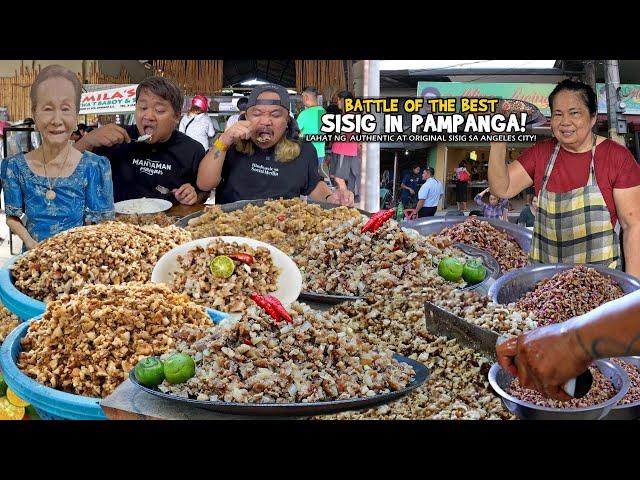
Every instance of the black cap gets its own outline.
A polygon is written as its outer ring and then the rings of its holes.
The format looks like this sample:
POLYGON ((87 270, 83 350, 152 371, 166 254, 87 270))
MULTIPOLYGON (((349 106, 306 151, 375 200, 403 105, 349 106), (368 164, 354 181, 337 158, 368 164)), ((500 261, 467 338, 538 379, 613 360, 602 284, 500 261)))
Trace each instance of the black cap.
POLYGON ((260 104, 263 105, 280 105, 288 111, 290 107, 290 98, 286 89, 279 85, 273 84, 257 85, 250 93, 246 107, 246 109, 260 104), (264 99, 258 100, 258 96, 265 92, 274 92, 278 94, 280 100, 270 100, 264 99))

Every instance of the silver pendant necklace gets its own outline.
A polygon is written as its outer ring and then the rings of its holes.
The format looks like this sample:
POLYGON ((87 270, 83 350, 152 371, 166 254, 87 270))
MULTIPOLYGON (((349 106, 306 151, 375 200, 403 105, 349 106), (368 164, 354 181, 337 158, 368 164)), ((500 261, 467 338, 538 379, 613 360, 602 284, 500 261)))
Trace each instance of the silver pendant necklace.
POLYGON ((54 191, 55 186, 67 163, 70 151, 70 147, 67 148, 67 154, 64 162, 61 169, 60 168, 59 176, 55 178, 54 182, 52 183, 50 178, 47 173, 46 166, 44 151, 44 145, 42 151, 43 161, 43 165, 45 176, 47 180, 49 187, 45 194, 45 198, 50 201, 52 201, 57 197, 55 190, 54 191))

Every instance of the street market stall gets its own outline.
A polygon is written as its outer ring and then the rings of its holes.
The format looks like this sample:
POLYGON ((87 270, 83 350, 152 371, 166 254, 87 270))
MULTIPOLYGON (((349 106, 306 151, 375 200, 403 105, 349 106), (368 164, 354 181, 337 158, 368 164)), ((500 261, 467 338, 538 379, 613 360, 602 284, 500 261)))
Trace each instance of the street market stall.
MULTIPOLYGON (((501 269, 488 295, 464 287, 487 279, 492 261, 504 267, 500 251, 487 251, 497 238, 514 225, 502 222, 441 225, 437 232, 410 230, 415 222, 397 223, 388 212, 367 216, 358 210, 294 200, 259 200, 192 213, 184 208, 177 226, 141 226, 116 221, 62 232, 13 262, 11 270, 2 272, 21 295, 44 303, 41 317, 16 319, 9 311, 20 311, 8 300, 8 337, 0 348, 0 365, 12 397, 0 405, 0 419, 6 410, 17 416, 23 411, 10 400, 32 406, 42 418, 253 418, 266 414, 289 418, 336 419, 508 419, 526 415, 521 408, 512 408, 503 395, 519 395, 517 388, 490 374, 495 352, 478 347, 477 339, 432 331, 426 322, 425 301, 434 304, 459 322, 495 335, 516 335, 586 311, 640 288, 640 283, 626 274, 601 268, 547 265, 544 275, 525 285, 514 297, 503 297, 512 278, 522 278, 531 268, 517 262, 501 269), (285 257, 310 293, 359 294, 353 301, 321 303, 281 295, 276 288, 293 277, 258 242, 269 244, 285 257), (150 284, 152 269, 164 262, 173 264, 175 279, 150 284), (467 241, 482 252, 481 261, 455 246, 454 241, 467 241), (168 252, 182 243, 187 251, 171 256, 168 252), (203 246, 185 243, 192 238, 203 238, 203 246), (208 305, 231 313, 207 310, 208 305)), ((587 399, 592 419, 621 408, 627 416, 636 411, 640 375, 632 376, 638 362, 623 363, 599 362, 594 375, 600 390, 587 399)), ((554 404, 552 411, 566 419, 581 415, 581 408, 554 404)), ((513 244, 526 252, 526 228, 513 244)), ((527 403, 527 414, 540 411, 527 403)))

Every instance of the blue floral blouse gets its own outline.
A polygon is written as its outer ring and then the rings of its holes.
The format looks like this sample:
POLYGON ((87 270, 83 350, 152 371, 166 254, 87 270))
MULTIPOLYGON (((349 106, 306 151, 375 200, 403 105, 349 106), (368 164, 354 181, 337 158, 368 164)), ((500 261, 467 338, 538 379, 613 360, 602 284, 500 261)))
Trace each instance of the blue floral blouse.
POLYGON ((45 195, 49 187, 47 178, 36 174, 29 168, 25 156, 21 153, 10 157, 2 162, 1 175, 4 192, 6 215, 19 217, 26 213, 26 227, 31 236, 39 242, 71 228, 114 218, 114 210, 113 189, 110 163, 106 157, 98 156, 90 152, 84 152, 74 172, 68 177, 60 177, 56 180, 52 179, 56 196, 53 200, 47 200, 45 195))

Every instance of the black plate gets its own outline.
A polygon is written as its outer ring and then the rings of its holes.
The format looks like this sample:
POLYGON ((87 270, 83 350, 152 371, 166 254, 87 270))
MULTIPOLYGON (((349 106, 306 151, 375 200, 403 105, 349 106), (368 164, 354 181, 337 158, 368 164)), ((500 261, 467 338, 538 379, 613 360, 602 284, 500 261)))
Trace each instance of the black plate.
POLYGON ((250 403, 203 401, 184 398, 159 391, 157 387, 151 388, 139 384, 135 376, 134 369, 130 370, 129 379, 135 386, 152 395, 171 401, 207 410, 230 414, 259 415, 304 416, 318 415, 350 410, 359 410, 383 403, 387 403, 403 396, 425 383, 429 376, 429 372, 426 366, 414 360, 398 355, 392 356, 398 361, 412 366, 416 374, 413 380, 404 388, 398 391, 369 397, 333 401, 300 403, 266 403, 262 404, 250 403))
POLYGON ((305 291, 301 291, 298 298, 315 302, 329 304, 333 305, 341 303, 345 301, 355 301, 363 299, 365 297, 361 296, 335 295, 331 294, 316 293, 305 291))
MULTIPOLYGON (((255 200, 244 200, 231 203, 218 205, 223 212, 227 213, 242 209, 248 205, 263 206, 267 200, 268 201, 276 200, 278 199, 259 199, 255 200)), ((204 209, 181 218, 174 225, 185 229, 188 225, 189 220, 196 218, 204 214, 204 209)), ((312 200, 307 200, 307 203, 320 205, 324 209, 330 209, 337 208, 338 205, 323 202, 319 202, 312 200)), ((372 214, 360 209, 356 209, 362 214, 369 217, 372 214)))

